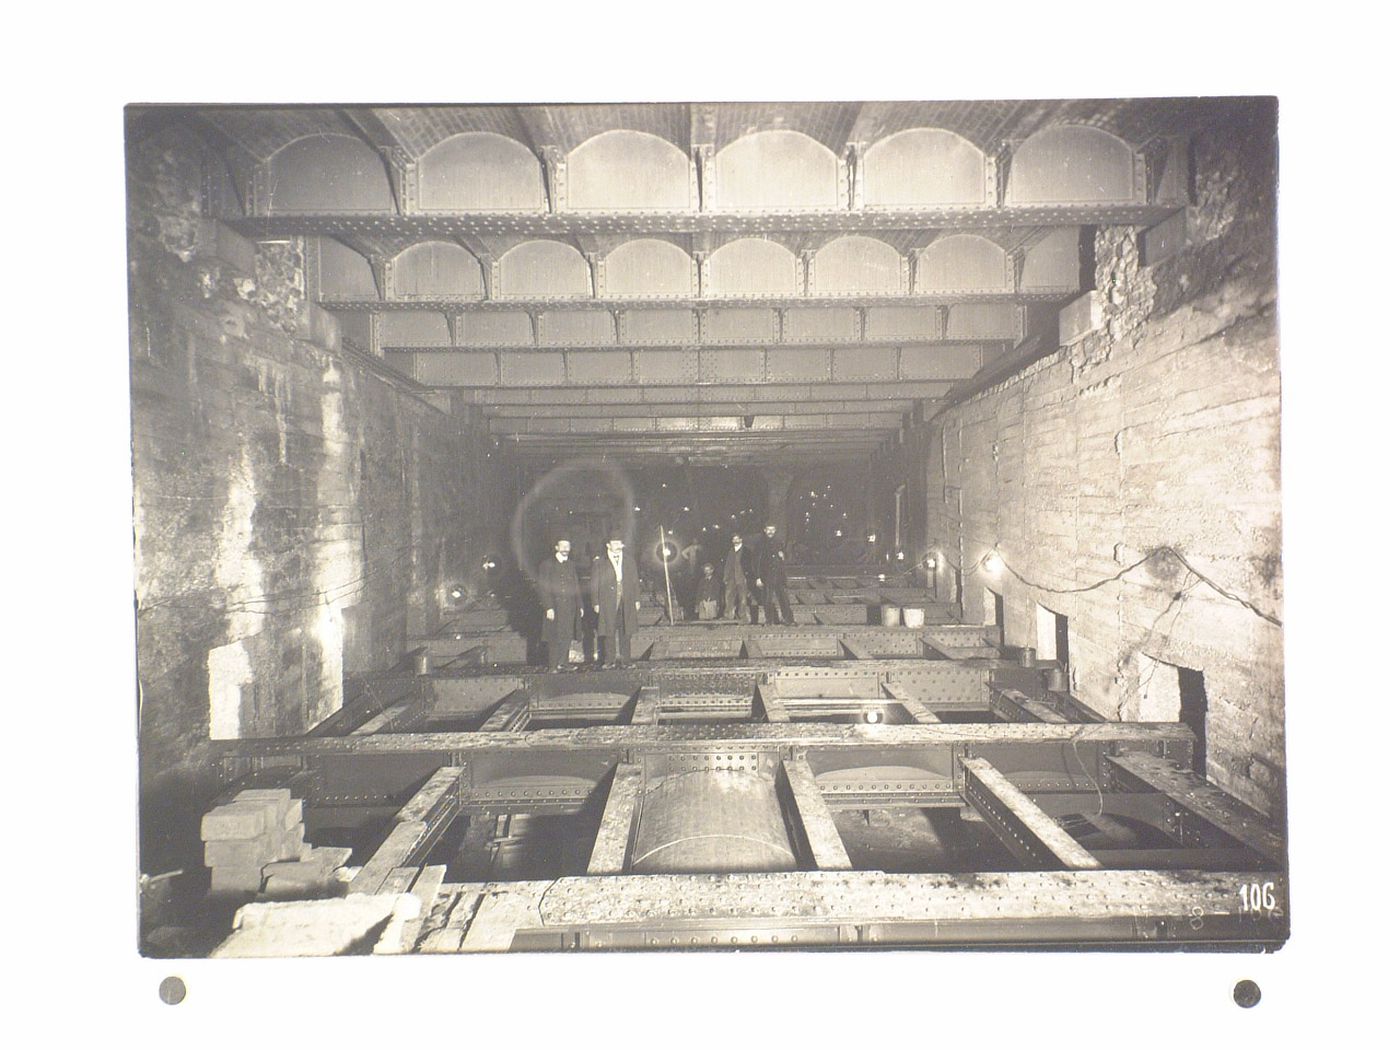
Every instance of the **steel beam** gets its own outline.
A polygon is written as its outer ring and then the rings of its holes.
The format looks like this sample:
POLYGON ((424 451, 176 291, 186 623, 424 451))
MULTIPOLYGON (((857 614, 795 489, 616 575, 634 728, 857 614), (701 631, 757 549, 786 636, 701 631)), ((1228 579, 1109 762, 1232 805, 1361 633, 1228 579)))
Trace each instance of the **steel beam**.
POLYGON ((352 730, 350 735, 363 735, 386 731, 392 731, 399 728, 407 728, 408 717, 413 706, 413 701, 405 700, 391 705, 352 730))
POLYGON ((639 764, 623 763, 616 768, 587 869, 589 875, 620 874, 626 872, 627 858, 633 834, 644 783, 643 769, 639 764))
POLYGON ((448 918, 475 912, 466 938, 456 935, 462 950, 693 948, 731 950, 738 947, 955 945, 1060 945, 1113 944, 1139 946, 1190 944, 1274 948, 1288 937, 1288 884, 1283 874, 1248 871, 1227 873, 1076 870, 963 874, 895 874, 854 871, 781 872, 723 875, 585 876, 509 884, 464 887, 448 918), (1241 909, 1239 886, 1263 878, 1274 882, 1275 908, 1257 913, 1241 909))
POLYGON ((660 721, 661 710, 660 691, 656 686, 644 686, 638 692, 630 721, 637 725, 657 725, 660 721))
POLYGON ((863 402, 881 403, 869 408, 861 406, 860 411, 884 410, 889 402, 905 403, 911 399, 936 399, 946 396, 956 385, 949 381, 931 381, 818 383, 769 381, 756 390, 754 385, 731 382, 634 384, 612 387, 488 386, 463 388, 461 396, 470 404, 489 406, 611 406, 634 405, 681 406, 682 410, 714 405, 740 412, 757 396, 774 401, 815 403, 838 401, 858 405, 863 402))
POLYGON ((1150 754, 1132 753, 1109 757, 1107 761, 1114 780, 1124 783, 1129 789, 1140 789, 1158 792, 1167 797, 1174 805, 1230 839, 1244 844, 1275 864, 1285 864, 1285 843, 1283 837, 1270 826, 1266 818, 1195 773, 1177 768, 1164 759, 1150 754))
POLYGON ((771 723, 786 723, 791 721, 791 717, 783 702, 778 696, 775 687, 768 685, 758 685, 755 690, 760 713, 764 721, 771 723))
POLYGON ((1027 796, 994 767, 983 759, 967 758, 960 761, 965 774, 964 796, 983 818, 1002 843, 1021 860, 1040 868, 1092 869, 1101 867, 1100 863, 1027 796))
POLYGON ((936 724, 942 722, 936 713, 930 709, 925 702, 911 695, 903 685, 896 683, 884 682, 881 687, 885 693, 900 704, 909 714, 917 724, 936 724))
POLYGON ((569 729, 381 734, 357 738, 329 737, 261 738, 210 742, 217 754, 248 759, 328 755, 460 755, 465 758, 487 754, 641 750, 658 753, 681 753, 701 750, 760 748, 767 750, 873 748, 896 750, 939 748, 974 749, 986 746, 1061 747, 1133 749, 1187 746, 1195 739, 1190 728, 1178 723, 1104 723, 1083 725, 955 723, 927 725, 736 724, 719 726, 701 735, 693 727, 604 725, 569 729))
POLYGON ((770 401, 747 401, 726 405, 710 403, 658 402, 612 405, 578 404, 575 399, 563 398, 554 403, 516 404, 496 404, 484 406, 484 414, 494 422, 508 422, 560 415, 573 419, 643 419, 698 415, 751 414, 757 416, 824 416, 865 415, 873 412, 900 415, 911 410, 916 403, 913 399, 872 403, 841 399, 770 401))
POLYGON ((852 659, 861 660, 870 660, 874 658, 865 648, 861 642, 853 639, 845 638, 841 638, 840 643, 852 659))
POLYGON ((993 687, 990 692, 990 704, 992 712, 998 717, 1009 722, 1036 722, 1065 723, 1070 721, 1051 705, 1042 701, 1034 701, 1016 689, 993 687))
POLYGON ((481 727, 481 732, 505 732, 523 729, 528 724, 530 713, 528 699, 522 696, 508 696, 486 720, 481 727))
MULTIPOLYGON (((973 377, 982 367, 985 352, 980 344, 963 341, 944 344, 899 344, 876 361, 868 347, 764 346, 732 350, 690 347, 680 348, 535 349, 509 350, 458 348, 395 351, 396 359, 410 363, 404 371, 426 386, 476 388, 519 387, 523 388, 562 387, 571 388, 723 384, 753 388, 773 383, 827 384, 933 382, 955 382, 973 377)), ((897 397, 917 396, 905 389, 897 397)))
POLYGON ((797 816, 797 830, 815 866, 822 870, 851 870, 852 865, 843 841, 822 795, 814 774, 804 756, 782 761, 781 767, 797 816))
POLYGON ((1233 870, 1246 871, 1261 867, 1258 856, 1254 851, 1243 848, 1216 848, 1134 849, 1096 849, 1093 854, 1103 867, 1132 870, 1179 871, 1185 870, 1206 871, 1233 870))
POLYGON ((831 431, 857 433, 873 429, 897 430, 903 423, 903 414, 898 412, 873 413, 762 415, 741 416, 712 410, 709 414, 612 417, 532 416, 528 418, 490 419, 489 426, 491 434, 505 436, 526 435, 567 436, 622 435, 627 437, 701 433, 742 434, 746 432, 774 432, 831 431))
MULTIPOLYGON (((627 227, 632 234, 718 232, 752 233, 759 222, 766 232, 802 231, 853 232, 886 229, 900 230, 934 228, 952 232, 1012 226, 1154 225, 1179 210, 1179 206, 1130 203, 1055 203, 907 209, 808 209, 762 212, 691 211, 646 213, 627 216, 627 227)), ((614 233, 618 219, 614 212, 494 213, 483 212, 397 216, 387 214, 264 215, 226 219, 226 223, 246 236, 263 238, 309 234, 330 235, 391 235, 411 242, 428 239, 449 239, 467 233, 520 237, 614 233)))

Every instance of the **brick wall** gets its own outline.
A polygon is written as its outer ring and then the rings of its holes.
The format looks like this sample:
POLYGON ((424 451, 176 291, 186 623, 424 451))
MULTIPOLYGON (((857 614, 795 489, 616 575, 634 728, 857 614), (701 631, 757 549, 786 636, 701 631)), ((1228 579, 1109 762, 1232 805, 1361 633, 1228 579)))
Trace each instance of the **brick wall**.
POLYGON ((1282 630, 1237 601, 1224 597, 1169 557, 1157 558, 1115 582, 1082 593, 1058 594, 1116 575, 1157 546, 1173 547, 1214 583, 1276 617, 1282 617, 1278 350, 1275 306, 1275 112, 1263 103, 1248 119, 1202 134, 1195 140, 1195 198, 1186 213, 1186 240, 1140 257, 1142 239, 1130 228, 1100 228, 1095 239, 1095 283, 1102 310, 1099 327, 935 419, 929 428, 928 493, 929 540, 965 569, 967 620, 990 620, 986 587, 1004 596, 1008 644, 1037 645, 1037 604, 1069 617, 1072 682, 1076 695, 1110 719, 1160 718, 1151 677, 1181 666, 1204 672, 1207 697, 1207 776, 1248 802, 1270 812, 1283 805, 1282 630), (1007 571, 994 578, 975 565, 994 544, 1026 584, 1007 571))
POLYGON ((186 130, 133 127, 128 156, 134 499, 144 869, 178 862, 179 843, 199 842, 190 827, 211 777, 209 739, 301 733, 341 707, 344 674, 389 666, 402 657, 407 636, 435 628, 442 585, 461 578, 488 543, 495 514, 489 445, 481 423, 450 403, 432 404, 340 345, 334 320, 306 300, 300 241, 254 244, 200 215, 200 145, 186 130))

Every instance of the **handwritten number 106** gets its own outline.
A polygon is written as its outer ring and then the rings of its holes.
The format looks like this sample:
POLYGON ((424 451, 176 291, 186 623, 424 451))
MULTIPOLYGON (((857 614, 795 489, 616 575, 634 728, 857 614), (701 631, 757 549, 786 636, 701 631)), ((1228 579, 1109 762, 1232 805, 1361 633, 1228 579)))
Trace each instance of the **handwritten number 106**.
POLYGON ((1274 881, 1255 883, 1242 884, 1239 889, 1243 911, 1249 913, 1271 912, 1275 909, 1277 904, 1274 881))

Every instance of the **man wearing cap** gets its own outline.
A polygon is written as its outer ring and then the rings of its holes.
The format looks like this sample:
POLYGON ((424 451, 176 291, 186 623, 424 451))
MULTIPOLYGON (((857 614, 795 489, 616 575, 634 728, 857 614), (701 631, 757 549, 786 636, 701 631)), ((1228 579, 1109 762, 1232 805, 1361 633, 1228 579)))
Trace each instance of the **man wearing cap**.
POLYGON ((719 618, 724 598, 724 588, 721 579, 715 575, 714 566, 707 562, 702 568, 702 575, 697 584, 696 595, 696 618, 702 620, 714 620, 719 618))
POLYGON ((732 549, 726 558, 722 574, 725 598, 725 607, 729 617, 742 622, 744 607, 748 606, 750 622, 757 623, 757 608, 752 603, 748 581, 753 572, 751 551, 744 547, 743 537, 737 533, 732 536, 732 549))
POLYGON ((602 647, 601 663, 620 666, 631 661, 630 642, 637 625, 637 614, 640 608, 640 585, 638 568, 633 558, 625 552, 625 543, 615 536, 607 542, 605 554, 594 560, 591 581, 591 589, 602 647))
POLYGON ((549 666, 556 670, 568 668, 570 645, 575 638, 582 609, 579 581, 574 565, 570 563, 571 542, 565 538, 556 542, 553 555, 540 564, 536 577, 541 603, 544 609, 543 633, 549 666))
POLYGON ((776 526, 769 524, 764 526, 764 536, 759 540, 754 558, 755 572, 755 589, 764 607, 766 620, 770 624, 785 623, 791 625, 794 621, 787 591, 787 581, 784 555, 776 534, 776 526))

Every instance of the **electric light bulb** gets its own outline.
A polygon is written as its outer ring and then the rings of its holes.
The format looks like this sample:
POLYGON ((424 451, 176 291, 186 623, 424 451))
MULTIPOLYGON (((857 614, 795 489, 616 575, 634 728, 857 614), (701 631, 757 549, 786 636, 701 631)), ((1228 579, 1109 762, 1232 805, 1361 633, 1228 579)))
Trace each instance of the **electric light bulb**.
POLYGON ((882 712, 875 710, 869 710, 864 713, 864 719, 867 724, 876 724, 882 721, 882 712))
POLYGON ((995 574, 1000 573, 1004 567, 1004 563, 1000 556, 994 551, 988 554, 983 560, 983 567, 987 572, 995 574))

